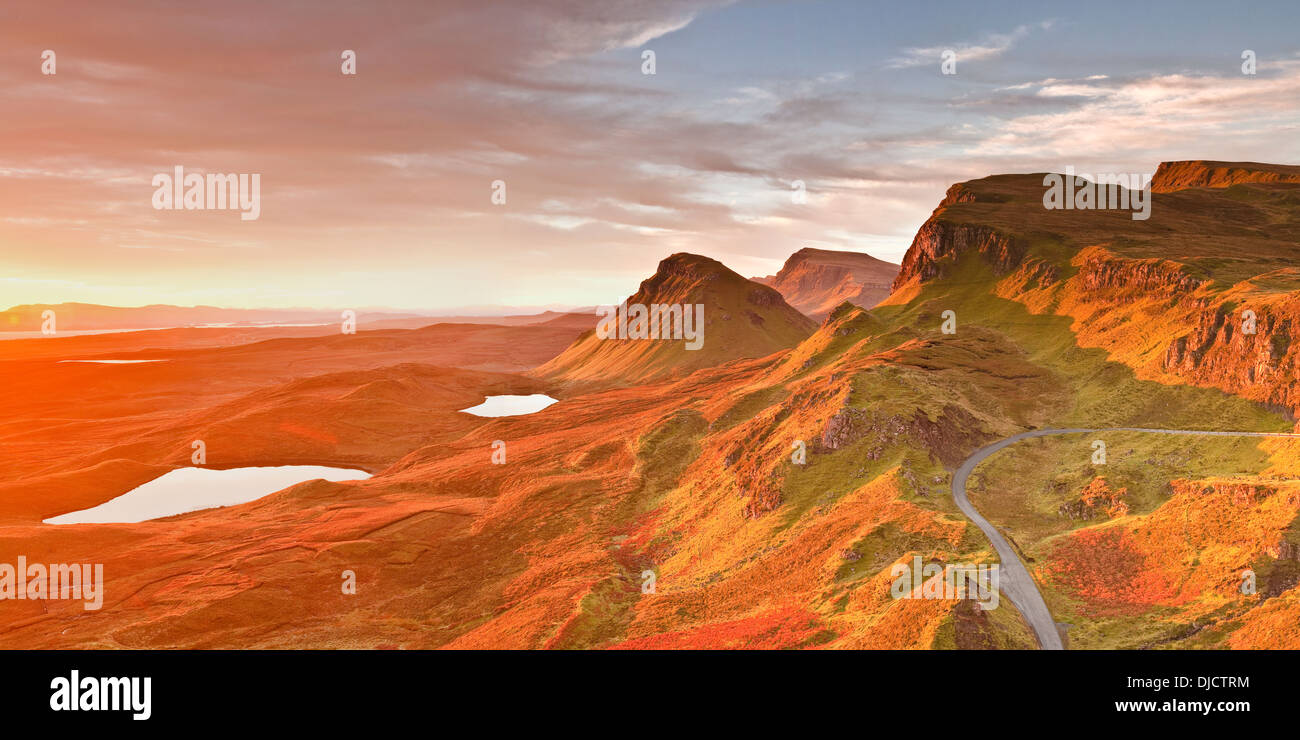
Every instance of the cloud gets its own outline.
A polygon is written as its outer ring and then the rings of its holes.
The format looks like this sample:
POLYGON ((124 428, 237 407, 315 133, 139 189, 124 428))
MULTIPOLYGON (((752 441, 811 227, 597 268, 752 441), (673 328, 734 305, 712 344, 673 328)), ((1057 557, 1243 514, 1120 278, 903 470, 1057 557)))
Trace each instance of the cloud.
POLYGON ((888 60, 885 66, 890 69, 897 69, 940 64, 944 53, 949 50, 955 52, 958 63, 995 58, 1010 50, 1017 42, 1035 30, 1049 30, 1055 22, 1048 20, 1035 24, 1018 26, 1009 33, 988 35, 978 42, 968 42, 942 46, 904 48, 902 55, 888 60))
POLYGON ((1091 83, 1070 83, 1048 80, 1036 84, 1035 96, 1076 98, 1080 102, 1061 111, 1012 116, 999 123, 996 131, 966 149, 970 155, 1017 158, 1023 161, 1053 157, 1103 157, 1115 161, 1145 162, 1153 167, 1155 158, 1228 158, 1232 151, 1268 152, 1270 161, 1292 160, 1300 153, 1287 132, 1295 130, 1295 112, 1300 106, 1300 58, 1271 62, 1258 76, 1165 74, 1143 76, 1123 81, 1094 77, 1091 83))
MULTIPOLYGON (((345 2, 308 15, 290 5, 228 0, 219 16, 185 5, 146 9, 97 5, 91 23, 69 24, 62 0, 49 0, 0 28, 0 87, 12 103, 0 124, 0 255, 9 275, 66 278, 66 292, 35 285, 20 298, 49 301, 82 297, 139 304, 161 296, 119 293, 149 284, 231 305, 300 305, 318 295, 356 305, 432 308, 488 302, 582 304, 628 292, 673 250, 705 253, 746 274, 767 274, 802 244, 864 250, 896 261, 950 183, 993 173, 1090 165, 1089 156, 1150 168, 1161 153, 1229 159, 1295 159, 1298 61, 1260 65, 1257 78, 1205 78, 1171 72, 1079 77, 1045 63, 1033 80, 963 78, 959 92, 922 90, 895 74, 865 75, 833 55, 809 54, 798 74, 746 63, 731 71, 716 64, 718 54, 746 54, 745 38, 702 34, 699 21, 725 1, 444 0, 394 3, 392 14, 345 2), (246 223, 226 212, 154 211, 150 176, 179 164, 192 171, 262 173, 263 217, 246 223), (639 48, 673 33, 673 61, 654 76, 641 75, 639 48), (59 50, 59 75, 43 78, 30 57, 30 38, 59 50), (339 50, 358 51, 358 76, 339 75, 339 50), (507 182, 507 204, 491 203, 491 182, 507 182), (806 183, 808 203, 792 203, 793 180, 806 183), (88 295, 75 285, 120 286, 88 295)), ((962 60, 993 59, 1051 23, 1039 23, 952 47, 962 60)), ((907 50, 905 58, 938 63, 937 48, 907 50)))

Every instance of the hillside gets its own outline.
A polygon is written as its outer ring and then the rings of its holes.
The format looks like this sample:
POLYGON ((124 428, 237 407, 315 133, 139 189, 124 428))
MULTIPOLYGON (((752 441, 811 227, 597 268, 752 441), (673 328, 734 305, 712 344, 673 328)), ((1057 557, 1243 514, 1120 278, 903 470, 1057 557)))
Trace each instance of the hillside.
MULTIPOLYGON (((1004 175, 955 185, 918 233, 883 313, 916 314, 937 323, 943 310, 955 311, 958 337, 991 329, 1058 376, 1059 406, 1045 425, 1292 431, 1300 404, 1295 333, 1300 325, 1300 277, 1293 266, 1300 255, 1300 183, 1286 181, 1287 166, 1201 162, 1161 164, 1148 221, 1132 220, 1125 211, 1049 210, 1042 207, 1043 175, 1004 175)), ((1162 438, 1140 433, 1108 433, 1109 460, 1090 464, 1091 437, 1041 440, 1001 452, 978 470, 971 500, 1017 542, 1035 571, 1056 620, 1068 623, 1071 647, 1297 647, 1295 637, 1278 632, 1275 624, 1297 610, 1300 495, 1290 483, 1300 457, 1297 440, 1162 438), (1258 592, 1242 593, 1244 572, 1257 578, 1258 592)))
MULTIPOLYGON (((627 306, 677 305, 693 307, 693 315, 702 307, 703 324, 695 350, 685 338, 638 339, 615 336, 602 338, 594 328, 562 353, 535 371, 539 377, 563 382, 634 383, 677 376, 738 359, 762 357, 791 347, 810 334, 816 325, 786 303, 775 289, 753 283, 712 259, 680 252, 661 261, 654 275, 642 282, 637 292, 625 300, 627 306)), ((683 323, 683 331, 689 330, 695 321, 683 323)), ((592 315, 592 327, 597 325, 599 317, 592 315)))
MULTIPOLYGON (((1300 387, 1294 382, 1300 363, 1300 273, 1300 183, 1247 182, 1224 188, 1193 188, 1153 194, 1150 219, 1136 222, 1123 210, 1044 210, 1042 174, 997 176, 956 185, 919 231, 905 259, 888 303, 910 301, 925 282, 954 273, 968 257, 986 266, 997 283, 997 294, 1023 303, 1032 310, 1070 316, 1081 347, 1103 347, 1146 379, 1211 386, 1293 412, 1300 411, 1300 387), (1247 311, 1254 312, 1253 331, 1246 332, 1247 311)), ((1257 172, 1259 178, 1270 178, 1275 168, 1257 172)))
POLYGON ((898 272, 898 265, 882 261, 864 253, 803 248, 791 255, 776 275, 752 279, 777 289, 790 305, 817 321, 821 321, 837 306, 846 301, 869 309, 889 294, 891 284, 898 272))

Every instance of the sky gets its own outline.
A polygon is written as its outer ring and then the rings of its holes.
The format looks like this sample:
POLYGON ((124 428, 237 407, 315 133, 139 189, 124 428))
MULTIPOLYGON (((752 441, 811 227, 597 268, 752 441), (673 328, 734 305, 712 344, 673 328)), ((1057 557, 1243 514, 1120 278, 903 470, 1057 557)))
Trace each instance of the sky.
POLYGON ((861 251, 896 263, 950 184, 998 173, 1054 171, 1151 173, 1161 160, 1204 159, 1300 163, 1300 4, 1289 2, 787 2, 700 0, 447 0, 400 2, 261 1, 100 3, 41 0, 0 7, 0 307, 27 303, 200 304, 240 307, 386 308, 440 312, 488 306, 551 307, 617 303, 666 256, 683 251, 711 256, 745 276, 773 274, 800 247, 861 251), (258 175, 259 218, 244 220, 238 210, 156 209, 156 174, 188 172, 258 175), (1256 75, 1242 74, 1244 50, 1256 52, 1256 75), (355 74, 344 74, 343 51, 355 51, 355 74), (940 68, 947 50, 954 52, 955 75, 940 68), (646 51, 654 53, 654 74, 646 74, 646 51))

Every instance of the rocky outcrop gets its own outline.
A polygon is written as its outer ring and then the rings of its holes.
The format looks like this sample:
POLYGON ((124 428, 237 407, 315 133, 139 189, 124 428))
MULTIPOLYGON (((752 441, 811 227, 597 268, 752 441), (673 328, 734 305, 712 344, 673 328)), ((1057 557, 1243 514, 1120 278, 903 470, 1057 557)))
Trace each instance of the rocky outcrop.
MULTIPOLYGON (((1252 508, 1281 491, 1277 486, 1253 482, 1211 481, 1199 481, 1177 480, 1172 483, 1175 494, 1197 497, 1220 496, 1224 498, 1234 506, 1241 508, 1252 508)), ((1296 503, 1292 497, 1292 504, 1296 503)))
POLYGON ((1196 316, 1191 330, 1169 342, 1163 360, 1163 369, 1200 384, 1212 385, 1295 413, 1300 412, 1300 391, 1294 381, 1297 376, 1296 339, 1296 323, 1287 315, 1277 315, 1272 309, 1260 306, 1258 310, 1238 307, 1230 313, 1226 306, 1202 309, 1196 316), (1245 310, 1252 310, 1254 318, 1247 316, 1245 310))
POLYGON ((1103 514, 1111 518, 1118 518, 1128 514, 1129 506, 1126 500, 1128 488, 1111 489, 1104 477, 1096 477, 1083 490, 1077 500, 1065 503, 1058 507, 1058 515, 1073 520, 1091 520, 1103 514))
POLYGON ((942 275, 945 267, 952 264, 956 257, 968 253, 977 253, 999 274, 1007 274, 1019 265, 1026 253, 1027 247, 1021 240, 987 226, 964 224, 932 218, 918 231, 904 259, 899 272, 892 285, 894 291, 914 280, 923 281, 942 275))
POLYGON ((956 223, 940 218, 953 205, 979 203, 1004 203, 1007 198, 987 190, 975 190, 970 183, 960 182, 950 186, 930 217, 919 229, 891 286, 893 291, 915 279, 923 281, 942 274, 945 257, 953 257, 971 251, 979 251, 1001 274, 1012 270, 1026 254, 1026 246, 1014 238, 989 227, 956 223))
POLYGON ((936 208, 934 214, 937 214, 949 206, 960 203, 974 203, 978 202, 989 203, 1005 202, 1004 198, 995 193, 985 192, 978 192, 964 183, 959 182, 951 185, 945 193, 944 197, 936 208))
POLYGON ((1294 166, 1249 162, 1230 162, 1199 160, 1161 162, 1151 181, 1151 191, 1158 193, 1170 192, 1195 187, 1222 188, 1244 183, 1300 183, 1300 166, 1294 166))
POLYGON ((1087 345, 1104 347, 1133 365, 1141 364, 1190 384, 1212 387, 1250 399, 1294 416, 1300 413, 1300 356, 1300 296, 1262 292, 1247 282, 1226 290, 1212 281, 1189 273, 1183 265, 1166 259, 1125 259, 1099 247, 1085 250, 1076 261, 1080 271, 1069 281, 1070 312, 1083 322, 1080 331, 1087 345), (1146 354, 1152 337, 1161 337, 1152 354, 1146 354))
POLYGON ((889 446, 902 442, 927 449, 933 457, 949 467, 954 467, 972 450, 988 438, 975 417, 966 409, 954 404, 946 404, 937 420, 930 419, 928 415, 919 409, 910 417, 898 415, 883 415, 870 409, 844 407, 827 421, 813 448, 815 452, 830 452, 847 447, 863 439, 871 438, 875 442, 864 454, 868 460, 878 459, 889 446))
POLYGON ((1300 561, 1300 545, 1283 539, 1268 553, 1278 560, 1287 560, 1300 561))
POLYGON ((1153 293, 1172 295, 1187 295, 1210 282, 1198 279, 1184 272, 1179 264, 1165 260, 1151 259, 1136 260, 1115 258, 1107 256, 1095 256, 1087 259, 1081 267, 1079 279, 1083 288, 1088 291, 1117 291, 1135 296, 1148 296, 1153 293))

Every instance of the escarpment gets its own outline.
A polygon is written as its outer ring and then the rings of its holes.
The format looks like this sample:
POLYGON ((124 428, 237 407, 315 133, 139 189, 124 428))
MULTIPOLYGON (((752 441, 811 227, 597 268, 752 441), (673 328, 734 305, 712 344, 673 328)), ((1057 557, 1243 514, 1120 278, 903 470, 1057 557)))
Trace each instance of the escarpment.
POLYGON ((1129 297, 1138 296, 1148 296, 1154 293, 1182 297, 1192 293, 1207 285, 1209 281, 1198 279, 1186 273, 1178 263, 1159 259, 1134 260, 1117 258, 1099 250, 1085 260, 1078 275, 1080 287, 1088 291, 1109 291, 1129 297))
POLYGON ((956 223, 932 218, 920 228, 901 266, 900 272, 893 282, 892 289, 896 291, 902 286, 914 281, 925 281, 945 274, 945 268, 953 263, 957 257, 967 253, 977 253, 1000 274, 1009 272, 1019 264, 1026 254, 1026 244, 1021 240, 988 226, 956 223))
POLYGON ((977 256, 996 280, 994 295, 1024 304, 1031 312, 1071 316, 1077 343, 1082 347, 1099 347, 1146 379, 1216 388, 1300 416, 1300 342, 1300 272, 1294 268, 1300 249, 1292 224, 1299 222, 1295 192, 1300 185, 1300 166, 1195 160, 1161 163, 1152 182, 1153 197, 1150 220, 1134 221, 1124 212, 1101 210, 1054 210, 1043 207, 1043 175, 999 175, 952 185, 916 235, 893 284, 892 302, 903 303, 932 283, 941 291, 945 279, 982 279, 968 271, 966 255, 977 256), (1250 187, 1250 198, 1228 191, 1234 186, 1250 187))
POLYGON ((1243 183, 1300 183, 1300 167, 1252 162, 1228 162, 1199 160, 1161 162, 1151 181, 1151 190, 1159 194, 1195 187, 1224 188, 1243 183))
POLYGON ((1275 314, 1272 309, 1230 311, 1225 304, 1197 312, 1192 330, 1170 341, 1163 360, 1164 369, 1199 384, 1206 384, 1287 410, 1294 416, 1300 413, 1300 387, 1297 382, 1296 322, 1291 314, 1275 314))

